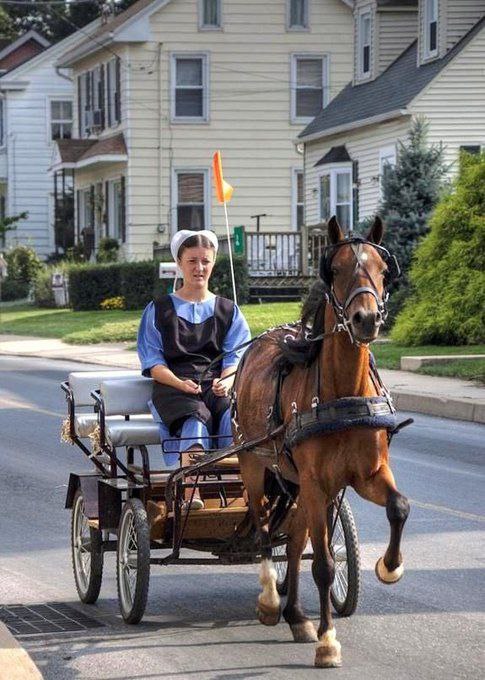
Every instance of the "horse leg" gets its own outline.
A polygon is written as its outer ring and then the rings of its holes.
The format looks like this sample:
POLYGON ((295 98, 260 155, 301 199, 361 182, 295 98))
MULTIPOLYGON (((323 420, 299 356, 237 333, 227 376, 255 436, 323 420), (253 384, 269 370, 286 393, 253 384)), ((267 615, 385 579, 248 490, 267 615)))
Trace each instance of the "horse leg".
POLYGON ((402 577, 404 572, 403 561, 400 549, 403 528, 408 516, 410 507, 407 498, 400 493, 396 487, 394 477, 390 468, 387 464, 383 464, 369 480, 359 480, 353 487, 362 497, 386 508, 386 512, 390 527, 390 538, 388 547, 383 557, 379 558, 375 567, 376 577, 385 584, 392 584, 398 582, 402 577))
POLYGON ((301 562, 301 556, 308 540, 308 531, 305 516, 301 506, 297 506, 296 512, 294 520, 292 524, 287 546, 288 572, 287 576, 288 582, 288 592, 287 603, 283 611, 284 618, 289 625, 295 642, 307 643, 308 642, 315 642, 318 640, 315 629, 312 622, 304 614, 299 601, 299 578, 301 562))
POLYGON ((313 577, 319 591, 320 599, 320 625, 318 631, 318 641, 316 649, 315 666, 324 668, 337 667, 341 666, 341 646, 337 639, 330 608, 330 591, 335 575, 334 561, 329 549, 328 538, 327 510, 330 501, 315 481, 311 480, 307 483, 302 483, 300 494, 300 498, 306 500, 304 507, 310 532, 314 555, 312 567, 313 577))
POLYGON ((246 458, 240 455, 241 473, 248 493, 249 509, 252 515, 260 545, 261 554, 260 581, 263 591, 259 594, 256 610, 259 620, 262 624, 270 626, 278 624, 281 616, 280 598, 277 589, 277 574, 273 566, 271 542, 269 534, 269 514, 265 506, 264 484, 265 470, 263 466, 259 468, 254 465, 254 460, 249 463, 247 468, 245 464, 246 458), (252 469, 248 466, 252 463, 252 469))

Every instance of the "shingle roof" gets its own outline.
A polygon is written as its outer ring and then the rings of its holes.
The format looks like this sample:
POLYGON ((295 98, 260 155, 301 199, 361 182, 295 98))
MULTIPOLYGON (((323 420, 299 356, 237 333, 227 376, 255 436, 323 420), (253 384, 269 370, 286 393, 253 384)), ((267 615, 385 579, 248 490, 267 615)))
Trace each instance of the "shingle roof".
POLYGON ((127 152, 124 137, 122 133, 110 137, 99 140, 93 139, 63 139, 57 140, 60 158, 62 163, 75 163, 90 158, 101 155, 125 155, 127 152))
POLYGON ((341 162, 348 162, 352 160, 347 150, 345 144, 341 146, 336 146, 331 148, 320 160, 316 162, 314 167, 320 166, 326 164, 341 162))
POLYGON ((311 135, 325 134, 328 130, 395 111, 404 109, 468 43, 485 25, 485 16, 442 58, 417 67, 417 41, 415 41, 377 78, 367 83, 353 86, 350 82, 309 125, 298 136, 304 138, 311 135))

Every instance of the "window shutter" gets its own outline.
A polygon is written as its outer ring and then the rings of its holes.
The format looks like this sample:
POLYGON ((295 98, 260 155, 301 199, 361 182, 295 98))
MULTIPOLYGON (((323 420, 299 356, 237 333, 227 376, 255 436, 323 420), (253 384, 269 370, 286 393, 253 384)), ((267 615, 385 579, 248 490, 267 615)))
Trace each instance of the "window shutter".
POLYGON ((77 86, 78 108, 78 134, 80 138, 83 136, 82 125, 83 112, 82 111, 82 77, 78 75, 77 80, 77 86))
POLYGON ((80 239, 80 210, 81 212, 80 190, 76 190, 76 242, 79 243, 80 239))
POLYGON ((352 189, 353 211, 353 224, 352 228, 355 229, 359 221, 359 191, 358 182, 359 178, 358 167, 358 161, 353 161, 352 166, 352 189))
POLYGON ((119 58, 116 58, 116 77, 115 100, 115 121, 119 124, 121 121, 121 76, 120 69, 121 63, 119 58))
POLYGON ((104 130, 105 126, 105 68, 104 64, 101 64, 100 69, 100 86, 99 105, 101 112, 101 125, 104 130))
POLYGON ((125 178, 123 175, 121 178, 121 220, 120 229, 121 239, 123 243, 126 242, 126 201, 125 182, 125 178))
POLYGON ((95 186, 91 184, 90 188, 90 192, 89 196, 90 204, 89 214, 90 218, 90 224, 85 226, 91 227, 89 228, 94 228, 95 210, 94 211, 95 197, 95 186))
POLYGON ((111 68, 110 66, 111 62, 108 62, 106 66, 106 79, 107 83, 106 92, 106 101, 107 123, 107 127, 111 127, 112 123, 111 97, 111 68))
POLYGON ((105 183, 104 207, 105 229, 105 233, 106 237, 109 237, 109 183, 107 180, 105 183))

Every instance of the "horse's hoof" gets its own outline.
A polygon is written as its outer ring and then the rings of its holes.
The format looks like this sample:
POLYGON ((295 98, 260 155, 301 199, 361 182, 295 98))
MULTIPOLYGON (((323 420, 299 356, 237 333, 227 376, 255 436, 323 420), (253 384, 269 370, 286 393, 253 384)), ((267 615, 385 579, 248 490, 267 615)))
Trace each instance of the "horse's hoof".
POLYGON ((342 665, 341 652, 341 646, 336 637, 336 632, 334 628, 327 630, 318 643, 316 649, 315 666, 319 668, 337 668, 342 665))
POLYGON ((293 636, 294 642, 299 643, 309 643, 318 641, 318 637, 314 626, 312 622, 308 620, 298 623, 294 624, 290 624, 290 628, 293 636))
POLYGON ((280 620, 281 616, 281 607, 274 609, 270 608, 266 606, 259 601, 256 610, 258 617, 260 623, 266 626, 274 626, 278 624, 280 620))
POLYGON ((402 578, 404 572, 404 568, 403 564, 399 565, 395 570, 389 571, 385 565, 383 557, 380 557, 376 563, 375 568, 375 572, 378 579, 381 582, 388 585, 396 583, 402 578))

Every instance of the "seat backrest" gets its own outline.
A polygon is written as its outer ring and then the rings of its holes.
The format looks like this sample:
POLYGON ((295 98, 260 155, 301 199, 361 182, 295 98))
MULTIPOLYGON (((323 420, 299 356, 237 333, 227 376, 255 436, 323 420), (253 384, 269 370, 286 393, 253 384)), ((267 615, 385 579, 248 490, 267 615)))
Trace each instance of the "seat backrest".
POLYGON ((80 371, 69 373, 68 382, 73 394, 76 407, 81 406, 93 406, 93 399, 91 395, 91 391, 99 389, 101 382, 106 379, 135 377, 140 376, 140 370, 101 370, 97 371, 80 371))
POLYGON ((116 415, 124 415, 149 414, 148 402, 152 397, 152 393, 153 379, 139 376, 114 379, 103 380, 100 385, 100 394, 103 400, 105 412, 105 416, 116 415))

